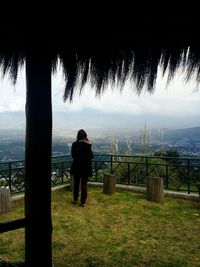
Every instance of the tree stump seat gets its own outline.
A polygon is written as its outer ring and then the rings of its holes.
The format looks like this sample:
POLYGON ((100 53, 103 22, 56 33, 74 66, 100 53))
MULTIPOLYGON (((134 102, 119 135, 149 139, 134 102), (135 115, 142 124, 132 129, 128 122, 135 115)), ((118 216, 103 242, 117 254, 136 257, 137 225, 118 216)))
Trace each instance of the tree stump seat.
POLYGON ((11 210, 11 197, 10 190, 6 188, 0 188, 0 214, 4 214, 10 212, 11 210))
POLYGON ((112 174, 104 174, 103 187, 103 193, 106 194, 114 194, 116 191, 116 176, 112 174))
POLYGON ((148 176, 147 179, 147 198, 148 200, 160 203, 163 203, 164 201, 164 193, 163 178, 161 177, 148 176))

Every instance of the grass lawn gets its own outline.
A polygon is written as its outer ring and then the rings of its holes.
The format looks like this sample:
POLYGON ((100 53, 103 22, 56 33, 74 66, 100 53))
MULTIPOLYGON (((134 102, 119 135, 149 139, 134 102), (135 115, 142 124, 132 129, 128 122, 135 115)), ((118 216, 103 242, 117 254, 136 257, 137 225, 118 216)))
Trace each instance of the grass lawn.
MULTIPOLYGON (((60 267, 75 266, 79 267, 106 266, 112 267, 125 266, 143 266, 148 267, 163 266, 178 266, 182 267, 187 266, 200 266, 200 203, 186 200, 166 198, 164 204, 153 203, 146 200, 144 194, 135 193, 119 190, 112 196, 102 194, 102 188, 90 186, 88 192, 88 199, 87 204, 83 207, 71 204, 72 197, 72 193, 66 189, 52 192, 53 245, 53 261, 55 267, 60 267)), ((0 235, 0 258, 12 261, 24 261, 24 230, 20 229, 6 233, 0 235)), ((0 222, 23 217, 23 201, 13 202, 13 211, 6 215, 0 217, 0 222)))

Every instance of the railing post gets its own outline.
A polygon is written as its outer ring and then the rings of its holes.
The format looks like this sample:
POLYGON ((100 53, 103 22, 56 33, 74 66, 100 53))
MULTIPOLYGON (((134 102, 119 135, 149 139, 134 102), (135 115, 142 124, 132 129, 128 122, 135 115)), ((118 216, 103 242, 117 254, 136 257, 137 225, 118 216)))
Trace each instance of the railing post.
POLYGON ((98 173, 97 166, 97 161, 93 162, 95 163, 95 180, 97 183, 97 177, 98 173))
POLYGON ((190 194, 190 159, 187 159, 187 173, 188 187, 188 194, 190 194))
POLYGON ((113 174, 113 155, 111 155, 111 174, 113 174))
POLYGON ((148 165, 148 157, 145 157, 145 162, 146 172, 146 176, 150 175, 149 174, 148 165))
POLYGON ((128 161, 128 186, 130 183, 130 163, 128 161))
POLYGON ((63 167, 64 163, 65 162, 61 162, 61 179, 63 184, 64 176, 64 165, 63 167))
POLYGON ((9 162, 8 165, 9 168, 8 171, 9 185, 9 189, 11 193, 11 183, 12 185, 11 178, 12 173, 11 170, 11 164, 13 163, 9 162))
POLYGON ((168 175, 169 175, 168 171, 168 167, 170 166, 166 165, 166 189, 170 189, 168 188, 169 186, 169 179, 168 175))

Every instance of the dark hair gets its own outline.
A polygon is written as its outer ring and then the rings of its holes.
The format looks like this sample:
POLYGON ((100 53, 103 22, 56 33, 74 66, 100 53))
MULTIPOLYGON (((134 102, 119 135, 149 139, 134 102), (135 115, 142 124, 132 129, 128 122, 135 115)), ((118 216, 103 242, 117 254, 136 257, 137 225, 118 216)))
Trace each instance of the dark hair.
POLYGON ((82 139, 86 139, 87 141, 87 136, 86 132, 82 129, 78 131, 77 136, 77 141, 78 141, 82 139))

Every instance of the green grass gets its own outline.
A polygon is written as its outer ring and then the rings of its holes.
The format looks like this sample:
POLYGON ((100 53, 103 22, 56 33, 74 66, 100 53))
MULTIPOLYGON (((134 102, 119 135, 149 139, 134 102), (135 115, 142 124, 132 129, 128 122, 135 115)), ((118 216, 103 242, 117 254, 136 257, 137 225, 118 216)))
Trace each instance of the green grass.
MULTIPOLYGON (((175 266, 179 267, 188 266, 200 266, 200 203, 186 200, 166 198, 164 204, 159 204, 147 201, 144 194, 135 193, 124 191, 118 191, 113 195, 106 195, 102 194, 102 188, 98 187, 89 187, 87 204, 84 208, 71 204, 72 197, 72 193, 66 189, 52 192, 53 247, 53 260, 55 267, 60 267, 75 266, 79 267, 106 266, 131 266, 153 266, 170 267, 175 266)), ((20 261, 24 260, 24 231, 23 229, 0 234, 0 258, 5 260, 20 261)), ((13 204, 13 212, 0 217, 0 221, 23 217, 22 201, 19 201, 13 204)))

